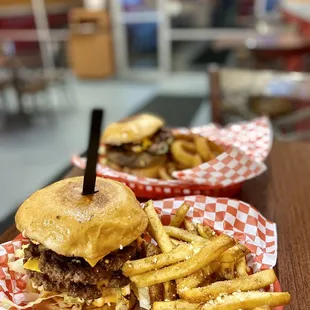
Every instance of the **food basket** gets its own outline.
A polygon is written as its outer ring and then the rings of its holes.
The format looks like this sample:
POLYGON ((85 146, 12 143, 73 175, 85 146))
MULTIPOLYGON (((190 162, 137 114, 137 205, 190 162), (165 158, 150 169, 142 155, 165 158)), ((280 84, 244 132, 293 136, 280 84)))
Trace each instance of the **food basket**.
MULTIPOLYGON (((124 183, 132 189, 137 197, 142 198, 146 198, 159 199, 178 196, 191 195, 206 195, 218 197, 233 197, 241 190, 242 183, 263 173, 266 169, 264 162, 270 151, 272 145, 273 137, 272 129, 268 118, 262 117, 251 121, 233 124, 223 128, 213 124, 201 127, 187 128, 175 128, 174 131, 180 133, 194 133, 205 137, 225 148, 225 152, 221 154, 214 159, 191 169, 173 172, 176 180, 163 180, 148 178, 143 178, 114 170, 98 163, 97 168, 97 175, 113 179, 124 183)), ((86 159, 78 156, 73 156, 72 161, 74 165, 85 170, 86 163, 86 159)))
MULTIPOLYGON (((264 217, 254 208, 248 204, 241 201, 227 198, 218 198, 202 196, 189 196, 155 201, 154 205, 164 224, 169 224, 171 217, 176 211, 182 203, 187 202, 192 206, 189 211, 187 218, 196 223, 201 223, 209 226, 214 229, 217 233, 224 233, 238 240, 249 248, 251 252, 247 257, 247 264, 255 272, 274 267, 277 259, 277 237, 276 224, 269 221, 264 217)), ((25 292, 27 281, 27 276, 8 270, 8 264, 18 259, 16 254, 23 244, 28 244, 28 240, 20 235, 12 241, 0 245, 0 300, 6 298, 11 300, 18 305, 23 305, 27 299, 27 295, 25 292)), ((278 281, 268 289, 271 291, 280 292, 281 288, 278 281)), ((284 310, 284 307, 277 307, 276 310, 284 310)))

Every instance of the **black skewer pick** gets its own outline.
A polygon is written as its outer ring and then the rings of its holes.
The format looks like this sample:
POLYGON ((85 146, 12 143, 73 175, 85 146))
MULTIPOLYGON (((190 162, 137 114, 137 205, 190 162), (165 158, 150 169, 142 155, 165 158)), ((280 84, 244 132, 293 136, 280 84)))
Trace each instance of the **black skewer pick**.
POLYGON ((99 109, 94 109, 92 112, 91 124, 89 137, 89 141, 87 153, 87 162, 85 171, 84 176, 82 196, 83 195, 95 194, 96 172, 96 168, 98 156, 98 151, 100 139, 101 131, 101 124, 104 112, 99 109))

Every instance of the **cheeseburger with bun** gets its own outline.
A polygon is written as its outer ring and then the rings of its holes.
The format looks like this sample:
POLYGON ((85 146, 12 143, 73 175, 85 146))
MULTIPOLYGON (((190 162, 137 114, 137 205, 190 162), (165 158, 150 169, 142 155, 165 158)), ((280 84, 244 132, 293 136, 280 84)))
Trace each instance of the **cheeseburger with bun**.
POLYGON ((31 241, 23 250, 23 266, 30 279, 30 289, 40 293, 43 302, 39 304, 41 308, 57 308, 61 307, 72 308, 131 309, 134 303, 129 286, 129 279, 122 274, 121 269, 125 262, 136 258, 136 240, 145 230, 148 224, 148 219, 132 191, 126 186, 116 181, 97 177, 96 184, 97 193, 89 195, 82 195, 83 177, 76 177, 57 182, 34 193, 21 205, 16 215, 16 227, 31 241))
POLYGON ((158 169, 165 164, 173 138, 172 132, 168 129, 164 128, 164 121, 160 117, 149 114, 140 114, 123 119, 118 122, 110 124, 103 133, 101 141, 106 145, 106 151, 107 165, 116 170, 122 171, 142 177, 158 178, 158 169))

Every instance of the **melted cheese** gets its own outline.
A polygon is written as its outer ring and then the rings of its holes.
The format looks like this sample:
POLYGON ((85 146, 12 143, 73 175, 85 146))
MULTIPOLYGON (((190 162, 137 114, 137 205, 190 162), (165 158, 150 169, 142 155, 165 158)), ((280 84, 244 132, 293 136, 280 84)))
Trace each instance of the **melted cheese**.
POLYGON ((142 142, 142 147, 144 150, 149 148, 152 144, 152 141, 150 139, 146 138, 144 138, 142 142))
POLYGON ((24 268, 29 270, 37 272, 41 272, 39 268, 39 259, 37 258, 33 258, 35 259, 30 259, 24 264, 24 268))
POLYGON ((84 258, 89 264, 92 268, 93 267, 97 264, 100 259, 101 261, 101 258, 97 259, 88 259, 84 258))
POLYGON ((105 279, 104 279, 97 283, 97 287, 98 289, 102 289, 103 287, 107 286, 111 278, 112 274, 112 273, 108 274, 107 274, 105 279))
POLYGON ((111 303, 115 303, 115 305, 118 301, 118 296, 116 294, 113 294, 103 297, 97 299, 92 302, 92 306, 93 305, 97 307, 101 307, 106 304, 111 303))
POLYGON ((133 148, 131 148, 133 152, 137 153, 141 153, 141 152, 146 150, 152 145, 152 141, 148 138, 144 138, 141 143, 141 145, 135 145, 131 147, 133 148))

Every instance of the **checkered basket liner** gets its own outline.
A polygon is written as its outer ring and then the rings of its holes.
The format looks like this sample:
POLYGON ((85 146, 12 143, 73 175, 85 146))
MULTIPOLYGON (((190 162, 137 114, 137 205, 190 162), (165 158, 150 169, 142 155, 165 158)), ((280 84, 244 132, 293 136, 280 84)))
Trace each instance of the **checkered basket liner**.
MULTIPOLYGON (((100 164, 97 165, 97 175, 109 178, 123 182, 133 190, 137 197, 158 199, 163 198, 186 195, 198 195, 225 196, 232 197, 239 191, 243 182, 259 175, 265 171, 266 167, 263 162, 266 158, 271 148, 273 136, 271 127, 268 119, 264 117, 248 122, 244 122, 221 128, 213 124, 201 127, 196 127, 191 129, 183 128, 177 128, 173 130, 182 133, 188 133, 193 132, 207 137, 211 140, 225 147, 225 152, 221 154, 214 159, 191 169, 173 172, 176 180, 162 180, 138 177, 123 172, 119 172, 100 164)), ((84 169, 86 165, 86 159, 78 156, 72 156, 72 163, 78 167, 84 169)))
MULTIPOLYGON (((248 266, 252 268, 254 272, 265 269, 271 268, 275 266, 277 257, 277 237, 276 224, 269 221, 264 217, 254 208, 248 204, 237 200, 225 198, 215 198, 203 196, 188 196, 177 198, 171 198, 153 202, 157 211, 161 216, 162 222, 167 225, 170 221, 172 216, 183 202, 188 202, 192 207, 188 214, 188 218, 194 222, 210 226, 218 233, 224 233, 238 240, 249 248, 251 252, 247 257, 248 266)), ((27 283, 27 277, 8 269, 8 263, 17 259, 15 256, 15 250, 20 249, 23 244, 27 244, 29 241, 20 235, 12 241, 0 245, 0 300, 4 298, 8 298, 18 305, 22 304, 27 296, 25 290, 27 283)), ((281 291, 280 284, 277 282, 269 289, 275 291, 281 291)), ((283 310, 283 306, 276 309, 283 310)))

